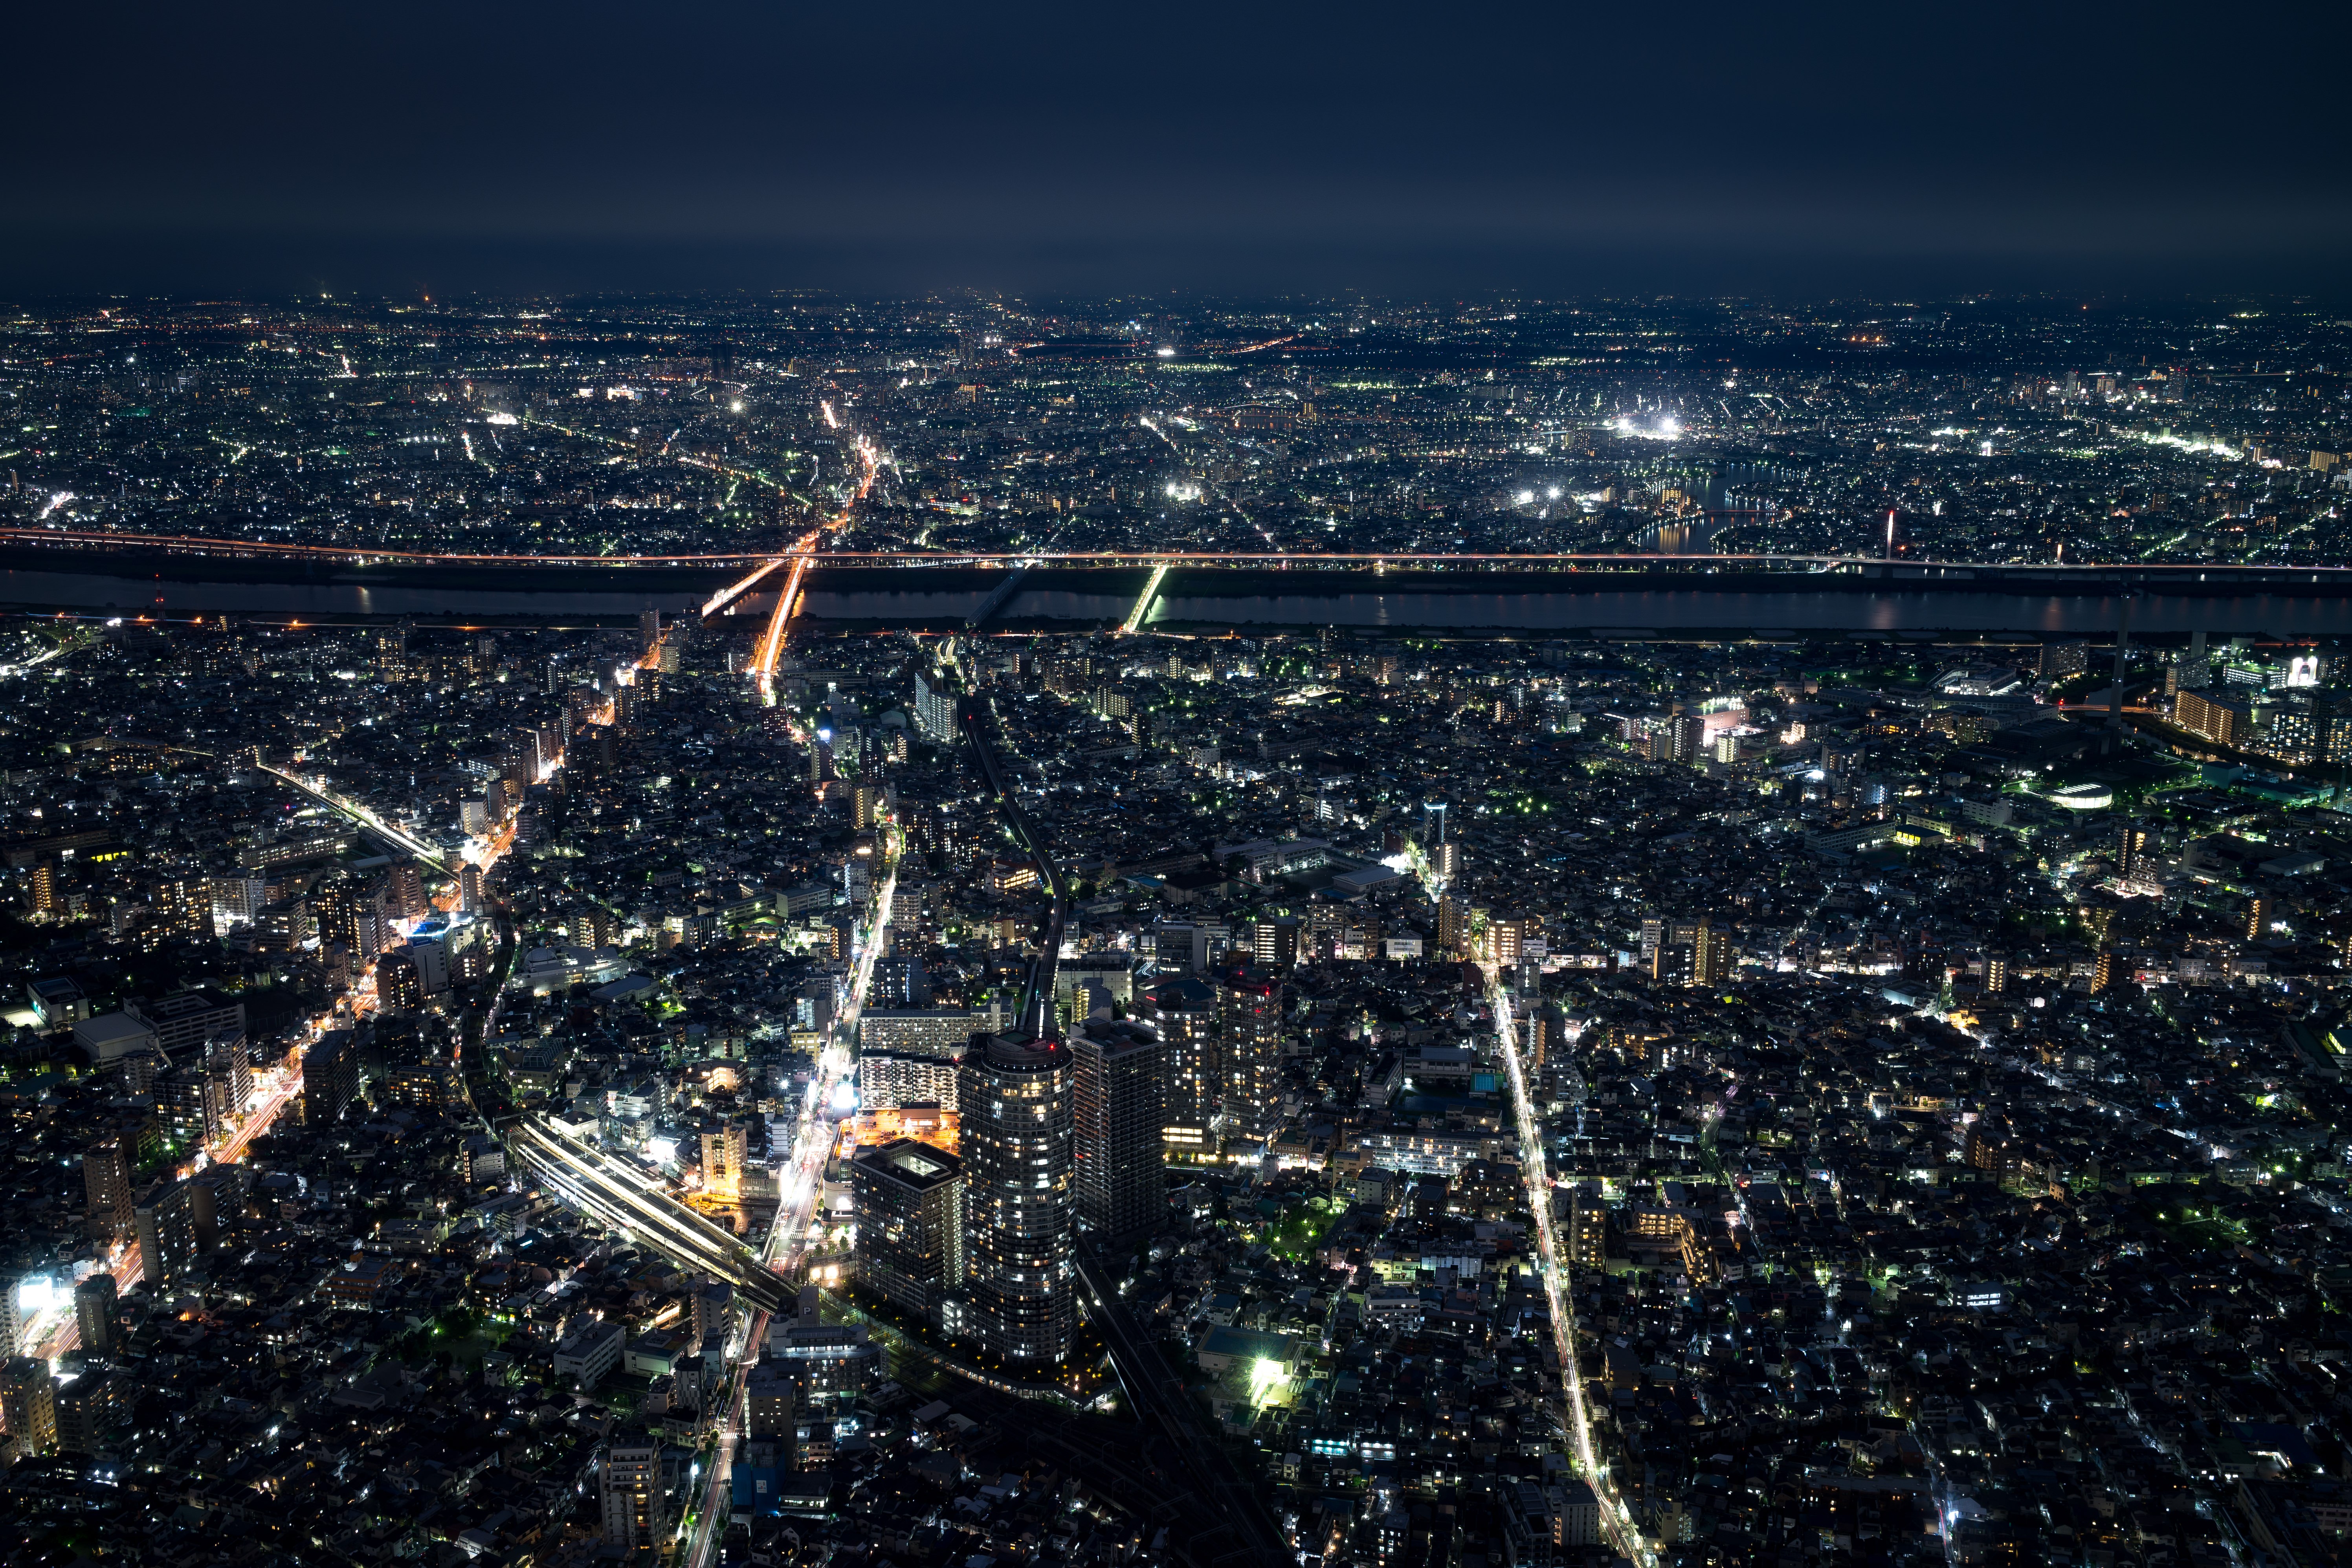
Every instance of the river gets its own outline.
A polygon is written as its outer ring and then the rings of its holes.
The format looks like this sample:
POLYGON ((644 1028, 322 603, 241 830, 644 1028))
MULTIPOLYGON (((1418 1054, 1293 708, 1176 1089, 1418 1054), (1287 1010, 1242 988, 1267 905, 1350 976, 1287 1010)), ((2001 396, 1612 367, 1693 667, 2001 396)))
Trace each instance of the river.
MULTIPOLYGON (((1727 592, 1697 588, 1581 591, 1548 586, 1526 592, 1362 591, 1162 595, 1146 622, 1148 629, 1188 631, 1331 626, 1396 632, 1718 633, 1781 637, 1839 632, 1935 632, 2095 636, 2113 633, 2122 622, 2126 599, 2116 595, 1877 591, 1727 592)), ((2147 595, 2132 605, 2134 635, 2264 635, 2352 637, 2352 598, 2269 595, 2170 597, 2147 595)), ((985 597, 983 592, 888 593, 810 590, 802 612, 814 621, 952 629, 985 597)), ((1118 624, 1131 606, 1131 598, 1031 588, 1014 595, 991 624, 1002 629, 1118 624)))
POLYGON ((334 617, 536 617, 545 616, 628 618, 652 607, 676 613, 698 609, 706 595, 693 592, 530 591, 485 586, 442 587, 336 582, 190 581, 42 571, 0 570, 0 605, 17 608, 151 613, 160 588, 166 617, 229 613, 334 617))
MULTIPOLYGON (((2352 638, 2352 595, 2326 592, 2223 591, 2220 583, 2125 595, 2102 591, 2021 592, 2013 584, 1949 583, 1918 588, 1800 574, 1743 574, 1715 587, 1696 573, 1652 587, 1629 572, 1376 574, 1368 571, 1234 571, 1191 567, 1170 574, 1146 626, 1179 632, 1263 631, 1329 626, 1373 631, 1579 635, 1745 635, 1774 639, 1822 634, 2101 636, 2116 631, 2128 604, 2134 635, 2211 634, 2352 638)), ((538 591, 510 585, 527 568, 499 581, 435 586, 427 583, 161 581, 166 616, 234 614, 329 618, 628 619, 651 607, 679 615, 698 608, 707 589, 561 586, 538 591)), ((800 615, 819 625, 959 630, 1002 571, 847 567, 813 572, 800 615)), ((992 629, 1103 630, 1124 621, 1150 574, 1140 569, 1038 568, 994 617, 992 629)), ((16 570, 0 572, 0 605, 25 609, 142 613, 152 609, 159 583, 152 577, 16 570)), ((746 622, 765 613, 772 595, 745 600, 746 622)))

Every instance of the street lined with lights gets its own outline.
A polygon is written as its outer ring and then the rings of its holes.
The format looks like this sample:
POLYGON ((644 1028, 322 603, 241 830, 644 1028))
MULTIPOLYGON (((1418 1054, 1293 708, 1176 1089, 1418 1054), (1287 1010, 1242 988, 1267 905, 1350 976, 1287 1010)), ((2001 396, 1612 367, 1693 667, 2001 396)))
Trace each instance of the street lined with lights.
MULTIPOLYGON (((1548 1307, 1554 1351, 1560 1366, 1568 1430, 1579 1474, 1591 1485, 1601 1507, 1603 1526, 1615 1547, 1646 1568, 1654 1568, 1657 1561, 1596 1454, 1581 1373, 1573 1298, 1568 1289, 1568 1260, 1556 1234, 1555 1196, 1547 1167, 1545 1132, 1534 1107, 1522 1058, 1514 1000, 1497 964, 1481 966, 1492 1023, 1507 1079, 1521 1175, 1538 1246, 1538 1268, 1548 1307)), ((1412 865, 1433 901, 1445 896, 1445 882, 1416 843, 1409 851, 1412 865)))

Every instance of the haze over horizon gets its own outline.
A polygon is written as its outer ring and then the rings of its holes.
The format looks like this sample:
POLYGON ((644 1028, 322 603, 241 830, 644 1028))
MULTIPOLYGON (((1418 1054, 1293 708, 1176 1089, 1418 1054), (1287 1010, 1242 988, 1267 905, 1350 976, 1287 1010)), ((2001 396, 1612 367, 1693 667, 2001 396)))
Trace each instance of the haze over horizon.
POLYGON ((1674 14, 1523 7, 1448 17, 1393 7, 1332 16, 1224 6, 1118 17, 1057 5, 989 16, 928 5, 877 16, 723 5, 680 21, 599 5, 331 16, 265 5, 231 19, 145 5, 125 16, 43 13, 21 24, 25 73, 0 115, 16 163, 0 287, 18 296, 110 290, 542 290, 809 286, 888 292, 955 285, 1079 292, 1170 289, 1746 292, 2335 291, 2352 256, 2352 224, 2336 190, 2347 140, 2326 88, 2347 30, 2341 11, 2274 18, 2258 93, 2217 94, 2212 19, 2180 5, 2053 16, 2021 5, 1903 16, 1836 5, 1798 18, 1712 3, 1674 14))

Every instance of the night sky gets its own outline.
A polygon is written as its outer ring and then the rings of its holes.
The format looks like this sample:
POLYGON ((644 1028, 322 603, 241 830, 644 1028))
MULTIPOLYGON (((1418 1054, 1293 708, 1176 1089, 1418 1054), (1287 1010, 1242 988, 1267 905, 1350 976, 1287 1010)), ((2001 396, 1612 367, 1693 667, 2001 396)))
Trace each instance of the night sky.
POLYGON ((1 110, 0 287, 10 290, 546 289, 813 285, 882 291, 963 283, 1021 289, 1706 291, 2312 289, 2340 297, 2352 275, 2352 168, 2343 79, 2352 7, 1992 5, 1912 7, 1706 4, 1611 6, 900 5, 39 6, 14 14, 1 110))

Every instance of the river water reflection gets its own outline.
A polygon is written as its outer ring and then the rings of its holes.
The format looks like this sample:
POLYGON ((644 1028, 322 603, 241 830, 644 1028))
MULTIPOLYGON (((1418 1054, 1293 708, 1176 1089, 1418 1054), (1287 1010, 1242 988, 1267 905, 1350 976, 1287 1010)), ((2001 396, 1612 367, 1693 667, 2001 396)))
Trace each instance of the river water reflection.
MULTIPOLYGON (((1183 591, 1161 595, 1147 624, 1178 629, 1334 626, 1370 630, 1524 633, 1693 632, 1804 635, 1849 631, 2094 635, 2114 632, 2130 603, 2134 634, 2208 633, 2352 637, 2352 596, 2259 593, 2231 595, 2145 593, 2133 601, 2118 595, 1804 588, 1799 577, 1789 589, 1567 587, 1555 576, 1525 592, 1495 592, 1492 576, 1459 590, 1419 584, 1392 592, 1360 586, 1361 576, 1318 590, 1307 573, 1297 591, 1209 594, 1196 572, 1183 591)), ((702 594, 309 583, 163 582, 167 615, 229 613, 331 616, 632 616, 650 607, 680 614, 699 607, 702 594)), ((922 582, 905 590, 827 586, 814 578, 799 612, 813 621, 957 629, 986 596, 986 588, 922 582)), ((0 604, 26 607, 141 614, 155 603, 154 581, 93 574, 0 571, 0 604)), ((1105 627, 1123 622, 1133 605, 1127 594, 1083 591, 1048 584, 1019 591, 1000 611, 1000 624, 1105 627)))

